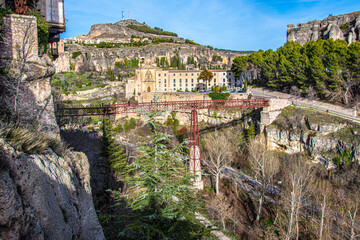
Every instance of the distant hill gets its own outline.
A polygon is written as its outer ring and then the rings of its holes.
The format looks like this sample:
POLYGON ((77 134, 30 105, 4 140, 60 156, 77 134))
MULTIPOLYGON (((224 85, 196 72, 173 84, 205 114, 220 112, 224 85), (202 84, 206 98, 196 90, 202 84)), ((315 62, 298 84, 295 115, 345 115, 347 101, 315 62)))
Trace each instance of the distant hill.
POLYGON ((149 26, 144 23, 140 23, 135 20, 128 19, 117 22, 113 24, 97 24, 92 26, 87 36, 88 40, 92 40, 108 42, 130 42, 136 40, 140 40, 156 38, 172 39, 177 42, 185 42, 184 38, 179 38, 177 34, 172 32, 166 31, 162 29, 157 27, 153 28, 149 26))

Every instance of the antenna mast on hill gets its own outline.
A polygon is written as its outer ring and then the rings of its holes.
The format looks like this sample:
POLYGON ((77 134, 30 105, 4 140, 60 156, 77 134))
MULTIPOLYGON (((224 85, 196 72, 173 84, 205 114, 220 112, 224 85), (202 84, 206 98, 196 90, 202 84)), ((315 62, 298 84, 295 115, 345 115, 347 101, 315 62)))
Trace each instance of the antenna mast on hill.
POLYGON ((124 9, 123 7, 122 16, 122 20, 124 20, 124 9))
POLYGON ((130 19, 130 10, 128 13, 128 19, 130 19))

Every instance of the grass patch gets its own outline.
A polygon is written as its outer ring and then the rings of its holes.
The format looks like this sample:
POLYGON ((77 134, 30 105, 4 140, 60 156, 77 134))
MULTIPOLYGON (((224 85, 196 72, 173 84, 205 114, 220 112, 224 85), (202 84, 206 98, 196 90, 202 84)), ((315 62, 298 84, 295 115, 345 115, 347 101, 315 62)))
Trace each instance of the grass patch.
POLYGON ((360 145, 360 127, 358 126, 347 126, 349 127, 345 127, 334 133, 329 134, 327 137, 331 138, 335 138, 337 139, 353 145, 356 146, 360 145))
POLYGON ((347 123, 348 121, 339 117, 330 114, 322 113, 318 111, 314 110, 301 108, 292 106, 289 106, 283 110, 279 117, 291 118, 296 116, 306 118, 308 119, 310 123, 327 124, 334 124, 347 123))

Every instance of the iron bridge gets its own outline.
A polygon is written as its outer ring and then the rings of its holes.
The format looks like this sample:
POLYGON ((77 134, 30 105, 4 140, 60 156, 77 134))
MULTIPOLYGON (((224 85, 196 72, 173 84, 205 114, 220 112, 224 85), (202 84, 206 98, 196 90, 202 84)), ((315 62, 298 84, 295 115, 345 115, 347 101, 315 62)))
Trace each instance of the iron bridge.
POLYGON ((229 100, 207 100, 185 101, 158 102, 154 103, 153 102, 139 103, 119 104, 109 105, 98 107, 65 108, 58 107, 56 111, 57 117, 85 116, 108 115, 113 115, 135 113, 146 113, 156 111, 169 111, 201 109, 225 109, 248 108, 254 108, 265 107, 269 106, 269 99, 233 99, 229 100))

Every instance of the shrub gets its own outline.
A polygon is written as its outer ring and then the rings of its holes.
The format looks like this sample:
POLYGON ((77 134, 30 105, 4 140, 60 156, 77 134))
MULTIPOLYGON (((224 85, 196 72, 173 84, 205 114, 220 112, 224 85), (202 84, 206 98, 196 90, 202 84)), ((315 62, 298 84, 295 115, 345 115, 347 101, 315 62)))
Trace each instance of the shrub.
POLYGON ((136 122, 134 118, 131 118, 129 121, 129 125, 130 129, 134 129, 136 126, 136 122))
POLYGON ((120 133, 124 131, 123 127, 120 123, 119 125, 117 125, 114 129, 115 132, 120 133))
POLYGON ((229 98, 230 94, 231 93, 225 93, 215 92, 211 92, 213 93, 209 93, 208 96, 213 100, 225 100, 229 98))
POLYGON ((130 125, 128 121, 125 122, 123 127, 126 132, 130 130, 131 129, 130 125))
POLYGON ((77 52, 73 52, 72 55, 72 59, 74 59, 80 55, 81 55, 81 51, 75 51, 77 52))
POLYGON ((341 157, 338 156, 338 157, 333 158, 333 163, 337 166, 339 167, 341 164, 341 157))

